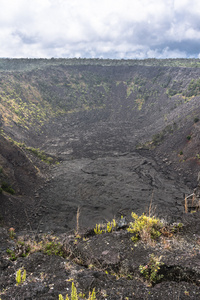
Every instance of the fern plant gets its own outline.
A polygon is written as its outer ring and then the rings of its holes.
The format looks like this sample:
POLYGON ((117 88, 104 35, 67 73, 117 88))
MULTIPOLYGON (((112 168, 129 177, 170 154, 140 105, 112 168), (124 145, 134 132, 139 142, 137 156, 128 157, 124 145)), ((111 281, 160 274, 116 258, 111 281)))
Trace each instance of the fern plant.
POLYGON ((78 300, 77 290, 74 284, 74 282, 72 282, 71 298, 71 300, 78 300))
POLYGON ((102 234, 103 230, 101 229, 101 225, 100 224, 96 224, 96 227, 94 229, 95 234, 102 234))
POLYGON ((107 231, 109 234, 112 230, 112 226, 113 226, 112 222, 108 222, 107 225, 107 231))
MULTIPOLYGON (((77 295, 77 290, 75 285, 73 281, 72 283, 71 294, 70 298, 67 294, 65 300, 79 300, 78 293, 77 295)), ((88 300, 97 300, 96 297, 95 287, 92 292, 92 294, 90 291, 89 296, 88 300)), ((63 296, 61 295, 63 294, 59 294, 59 300, 64 300, 63 296)))
POLYGON ((23 273, 22 275, 22 271, 23 270, 19 269, 16 274, 16 284, 19 285, 23 283, 26 279, 26 271, 24 268, 23 273))
POLYGON ((92 292, 92 294, 90 291, 88 300, 96 300, 96 296, 95 287, 92 292))

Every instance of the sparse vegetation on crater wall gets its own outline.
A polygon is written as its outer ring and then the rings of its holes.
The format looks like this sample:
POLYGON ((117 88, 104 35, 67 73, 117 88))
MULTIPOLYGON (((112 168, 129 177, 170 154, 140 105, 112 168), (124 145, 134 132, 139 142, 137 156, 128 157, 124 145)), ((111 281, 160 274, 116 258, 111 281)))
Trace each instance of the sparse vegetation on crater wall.
POLYGON ((197 186, 197 175, 200 166, 199 81, 200 75, 199 60, 159 60, 151 59, 143 60, 52 59, 0 60, 0 235, 0 275, 0 297, 5 298, 24 297, 34 299, 57 299, 69 295, 73 289, 74 297, 87 298, 95 289, 96 299, 145 299, 149 297, 153 299, 197 298, 199 293, 199 203, 192 192, 197 186), (155 214, 150 214, 149 203, 156 206, 155 214), (19 278, 16 283, 16 272, 19 278))

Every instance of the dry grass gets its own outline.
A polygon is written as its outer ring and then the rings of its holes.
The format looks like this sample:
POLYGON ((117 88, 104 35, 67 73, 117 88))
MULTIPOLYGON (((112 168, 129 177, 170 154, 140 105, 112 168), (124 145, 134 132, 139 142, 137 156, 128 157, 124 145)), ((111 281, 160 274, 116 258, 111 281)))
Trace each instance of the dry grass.
POLYGON ((78 207, 76 217, 76 235, 79 235, 79 230, 80 230, 79 226, 80 212, 80 207, 78 207))
POLYGON ((161 241, 162 239, 163 248, 167 250, 171 250, 171 247, 170 240, 165 239, 167 238, 162 237, 161 241))
POLYGON ((148 211, 148 216, 151 217, 155 216, 156 210, 156 206, 152 204, 153 200, 154 192, 153 190, 151 197, 149 206, 148 211))
POLYGON ((188 213, 188 206, 187 197, 185 197, 185 204, 184 202, 185 213, 188 213))
POLYGON ((145 228, 147 229, 142 229, 142 231, 140 233, 140 237, 142 241, 146 243, 152 247, 155 247, 156 245, 156 241, 152 239, 151 234, 150 228, 145 228))

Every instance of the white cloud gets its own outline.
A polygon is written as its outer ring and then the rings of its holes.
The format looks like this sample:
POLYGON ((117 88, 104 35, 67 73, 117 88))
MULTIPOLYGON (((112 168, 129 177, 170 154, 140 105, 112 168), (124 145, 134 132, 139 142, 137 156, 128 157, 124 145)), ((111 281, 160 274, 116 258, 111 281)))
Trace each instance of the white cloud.
POLYGON ((36 0, 32 1, 28 0, 0 0, 0 57, 72 57, 76 56, 85 57, 136 58, 147 57, 169 57, 169 55, 185 56, 194 55, 198 56, 199 51, 196 51, 199 42, 200 32, 199 18, 200 16, 200 2, 196 0, 86 0, 36 0))

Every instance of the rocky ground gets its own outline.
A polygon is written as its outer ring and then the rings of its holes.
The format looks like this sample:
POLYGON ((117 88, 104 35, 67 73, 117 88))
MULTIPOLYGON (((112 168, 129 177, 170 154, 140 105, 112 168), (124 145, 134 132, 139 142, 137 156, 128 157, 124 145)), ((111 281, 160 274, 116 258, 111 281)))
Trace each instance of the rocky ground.
POLYGON ((200 123, 198 117, 200 113, 198 84, 192 95, 188 96, 191 79, 199 79, 199 68, 183 68, 139 66, 126 67, 78 66, 57 65, 19 73, 2 72, 0 90, 1 95, 0 110, 0 184, 6 183, 15 190, 15 194, 9 193, 4 189, 0 194, 0 277, 0 299, 58 299, 60 294, 71 293, 72 281, 76 285, 80 299, 88 298, 89 292, 95 287, 97 299, 200 299, 200 225, 198 207, 194 207, 186 214, 184 204, 185 195, 191 194, 197 185, 197 175, 199 171, 199 143, 200 123), (139 241, 135 243, 131 240, 132 234, 127 231, 127 227, 132 218, 130 212, 151 214, 161 219, 165 228, 154 242, 143 232, 139 241), (117 228, 110 233, 94 234, 95 224, 106 224, 114 219, 119 222, 122 216, 126 218, 127 225, 117 228), (149 270, 152 254, 160 267, 154 281, 143 277, 138 267, 142 265, 149 270), (25 282, 16 285, 16 274, 19 269, 27 271, 25 282), (40 160, 41 149, 53 164, 49 165, 40 160), (14 235, 8 229, 14 227, 14 235), (31 153, 29 146, 33 147, 31 153))
POLYGON ((1 228, 1 238, 0 242, 1 256, 0 266, 1 270, 0 284, 1 288, 1 299, 58 299, 59 294, 65 295, 70 294, 72 281, 74 282, 81 299, 95 288, 97 299, 199 299, 200 293, 200 237, 199 232, 200 228, 199 213, 184 214, 182 218, 183 228, 174 232, 168 230, 156 241, 145 239, 135 243, 130 239, 132 235, 125 228, 117 230, 111 233, 104 233, 96 235, 92 229, 84 232, 63 234, 52 236, 19 232, 11 240, 10 235, 6 229, 1 228), (153 283, 143 277, 139 270, 140 265, 147 266, 153 253, 156 259, 161 262, 159 271, 153 283), (26 269, 26 280, 17 286, 16 279, 16 271, 26 269), (44 252, 39 245, 40 240, 51 244, 50 252, 44 252), (10 254, 6 253, 5 249, 9 249, 15 253, 17 259, 13 261, 9 260, 10 254), (26 243, 31 247, 27 251, 26 243), (53 248, 52 243, 59 246, 53 248), (29 255, 22 255, 29 251, 29 255))

